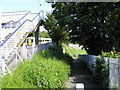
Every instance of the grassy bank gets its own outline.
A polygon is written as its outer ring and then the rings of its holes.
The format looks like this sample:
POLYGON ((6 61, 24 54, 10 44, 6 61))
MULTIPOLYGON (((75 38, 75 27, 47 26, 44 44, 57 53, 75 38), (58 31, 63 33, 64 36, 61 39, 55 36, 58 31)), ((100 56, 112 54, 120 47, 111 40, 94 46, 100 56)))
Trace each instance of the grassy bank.
POLYGON ((20 64, 14 72, 12 72, 12 76, 9 75, 9 74, 3 77, 2 80, 2 88, 61 88, 65 87, 64 84, 64 83, 68 78, 68 77, 71 73, 71 67, 70 67, 72 60, 70 57, 62 53, 62 49, 59 47, 52 47, 48 50, 44 50, 41 52, 37 52, 39 53, 35 54, 31 60, 27 60, 23 63, 25 64, 20 64))
POLYGON ((2 78, 0 74, 0 90, 2 89, 2 78))
POLYGON ((64 43, 63 46, 62 46, 65 51, 65 53, 69 55, 70 56, 71 56, 70 53, 77 59, 78 59, 78 54, 82 54, 80 55, 84 54, 87 54, 87 52, 83 49, 84 50, 80 49, 75 49, 69 46, 66 46, 64 43))

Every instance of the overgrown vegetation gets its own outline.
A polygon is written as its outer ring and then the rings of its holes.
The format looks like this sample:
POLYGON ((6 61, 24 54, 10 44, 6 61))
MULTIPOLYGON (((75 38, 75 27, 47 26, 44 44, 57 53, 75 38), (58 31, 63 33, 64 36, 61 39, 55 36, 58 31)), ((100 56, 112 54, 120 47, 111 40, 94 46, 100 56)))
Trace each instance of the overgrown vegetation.
POLYGON ((96 59, 95 72, 95 82, 98 83, 102 84, 102 87, 107 88, 109 87, 109 68, 104 59, 105 58, 100 59, 98 58, 96 59))
POLYGON ((17 69, 13 72, 11 77, 9 74, 3 77, 2 80, 2 88, 61 88, 65 87, 64 84, 68 77, 71 73, 71 67, 70 67, 72 60, 69 56, 65 55, 62 53, 62 49, 59 47, 52 47, 48 50, 43 50, 43 51, 38 53, 33 56, 32 60, 25 61, 24 64, 20 64, 17 69))
POLYGON ((2 78, 0 74, 0 89, 1 90, 2 88, 2 79, 1 78, 2 78))
POLYGON ((102 55, 100 57, 102 58, 97 58, 96 62, 95 71, 96 75, 95 78, 96 82, 101 83, 103 84, 101 85, 105 88, 108 88, 109 86, 109 63, 110 65, 109 61, 108 64, 105 60, 105 58, 120 58, 120 52, 116 52, 114 47, 113 50, 110 52, 102 52, 102 55))
POLYGON ((120 58, 120 52, 110 51, 112 52, 104 52, 102 53, 102 57, 115 58, 120 58))
POLYGON ((40 37, 43 38, 50 38, 49 34, 47 33, 49 32, 43 31, 41 32, 40 33, 40 37))

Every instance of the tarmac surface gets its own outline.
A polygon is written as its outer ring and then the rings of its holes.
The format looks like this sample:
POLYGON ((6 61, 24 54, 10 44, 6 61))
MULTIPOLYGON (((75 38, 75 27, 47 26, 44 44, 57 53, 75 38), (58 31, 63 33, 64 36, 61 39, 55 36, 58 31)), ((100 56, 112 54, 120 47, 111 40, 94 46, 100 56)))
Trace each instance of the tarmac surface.
MULTIPOLYGON (((97 90, 101 87, 99 85, 94 83, 93 78, 94 78, 91 71, 87 68, 86 64, 79 60, 74 59, 73 63, 73 67, 72 74, 66 82, 65 84, 67 87, 68 88, 72 88, 72 90, 76 88, 76 84, 79 83, 83 83, 84 85, 84 90, 85 90, 88 89, 86 90, 90 89, 93 90, 91 89, 97 90)), ((80 88, 79 90, 81 90, 80 88)))

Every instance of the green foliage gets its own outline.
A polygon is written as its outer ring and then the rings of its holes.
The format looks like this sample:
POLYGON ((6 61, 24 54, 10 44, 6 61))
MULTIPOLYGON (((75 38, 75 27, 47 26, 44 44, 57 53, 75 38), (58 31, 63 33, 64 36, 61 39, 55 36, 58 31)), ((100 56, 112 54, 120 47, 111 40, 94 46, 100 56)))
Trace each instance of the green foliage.
POLYGON ((95 69, 96 74, 96 78, 99 83, 101 82, 103 85, 103 87, 108 88, 109 81, 108 77, 109 79, 109 67, 106 63, 104 59, 105 57, 110 58, 120 58, 119 52, 117 52, 116 53, 115 48, 113 48, 113 51, 109 52, 102 52, 101 58, 102 56, 101 60, 98 58, 97 57, 95 69))
POLYGON ((102 87, 107 88, 109 87, 109 70, 108 66, 104 60, 103 57, 101 61, 98 57, 96 60, 95 71, 95 80, 97 83, 101 83, 102 85, 102 87))
POLYGON ((49 50, 43 50, 43 51, 38 53, 33 56, 32 60, 26 61, 25 60, 24 64, 19 65, 19 66, 13 73, 12 72, 13 76, 7 75, 2 78, 2 87, 5 88, 61 88, 65 87, 64 84, 64 83, 67 79, 70 74, 71 70, 70 65, 71 59, 72 58, 68 57, 60 52, 57 52, 62 50, 58 50, 59 48, 57 47, 53 48, 52 46, 49 50))
POLYGON ((41 32, 40 33, 40 37, 43 38, 50 38, 49 34, 47 33, 49 32, 43 31, 41 32))
POLYGON ((102 54, 101 52, 102 50, 106 52, 107 50, 107 52, 111 51, 113 46, 114 46, 116 51, 120 51, 120 38, 118 38, 120 34, 119 26, 120 24, 120 3, 99 3, 93 2, 95 3, 86 2, 74 3, 70 3, 66 2, 60 3, 56 2, 58 3, 53 3, 52 7, 54 8, 53 14, 58 21, 58 22, 61 27, 65 27, 65 30, 69 31, 70 39, 73 43, 77 43, 83 45, 86 50, 88 54, 93 54, 95 55, 102 54))
POLYGON ((120 58, 120 56, 119 52, 116 52, 113 51, 109 52, 102 52, 102 57, 115 58, 120 58))
POLYGON ((23 81, 24 73, 24 71, 27 69, 23 68, 24 64, 20 64, 22 65, 19 65, 17 69, 13 72, 12 71, 12 76, 9 75, 11 74, 5 75, 7 76, 2 77, 2 88, 36 88, 36 86, 30 83, 27 83, 23 81))
POLYGON ((69 37, 68 34, 69 34, 65 29, 64 27, 60 27, 58 22, 59 21, 55 19, 54 15, 48 15, 48 17, 45 22, 44 25, 46 29, 48 32, 48 33, 52 39, 53 42, 57 44, 55 45, 60 45, 65 42, 68 42, 69 37))
POLYGON ((87 53, 85 50, 79 49, 75 49, 69 46, 67 46, 63 44, 62 46, 65 51, 65 53, 69 55, 70 57, 70 51, 72 55, 77 59, 78 59, 78 54, 82 54, 80 55, 84 54, 88 54, 87 53), (68 50, 69 50, 69 51, 68 52, 68 50))
POLYGON ((107 88, 108 88, 109 81, 108 77, 109 79, 109 66, 107 65, 106 64, 104 59, 105 57, 110 58, 120 58, 120 52, 116 52, 115 48, 112 48, 114 49, 110 52, 102 52, 102 55, 101 56, 103 61, 100 61, 99 58, 96 62, 96 70, 97 74, 96 77, 102 77, 98 80, 101 80, 103 84, 104 87, 107 88))
POLYGON ((0 89, 1 90, 2 88, 2 79, 1 78, 2 78, 0 74, 0 89))

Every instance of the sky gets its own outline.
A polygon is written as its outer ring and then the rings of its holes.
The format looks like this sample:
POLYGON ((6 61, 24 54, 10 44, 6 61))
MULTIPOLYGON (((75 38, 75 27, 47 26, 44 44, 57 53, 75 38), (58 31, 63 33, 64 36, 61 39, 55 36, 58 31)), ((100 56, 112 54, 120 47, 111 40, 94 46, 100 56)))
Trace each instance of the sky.
POLYGON ((1 12, 5 12, 18 11, 30 10, 32 12, 36 12, 36 13, 40 11, 41 10, 45 11, 44 12, 48 11, 46 12, 51 12, 52 10, 51 4, 49 2, 49 5, 46 1, 45 3, 45 0, 0 0, 0 6, 1 10, 0 8, 1 12))
MULTIPOLYGON (((46 3, 45 0, 0 0, 0 12, 5 12, 20 11, 24 11, 29 10, 33 13, 37 13, 41 11, 42 9, 44 11, 45 19, 46 17, 46 12, 51 12, 53 10, 50 3, 48 5, 47 1, 46 3)), ((45 29, 42 25, 40 28, 41 30, 45 30, 45 29)))

